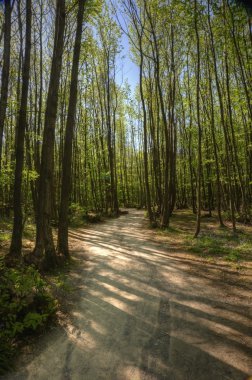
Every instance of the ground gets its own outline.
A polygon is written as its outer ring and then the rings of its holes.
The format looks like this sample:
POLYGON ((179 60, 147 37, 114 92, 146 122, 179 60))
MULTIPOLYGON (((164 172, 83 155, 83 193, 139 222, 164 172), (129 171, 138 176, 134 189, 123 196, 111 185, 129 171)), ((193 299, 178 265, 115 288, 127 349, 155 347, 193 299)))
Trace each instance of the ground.
POLYGON ((149 229, 147 225, 142 211, 130 210, 129 214, 88 228, 81 228, 71 231, 71 248, 74 256, 78 263, 74 265, 69 274, 69 283, 72 288, 67 299, 69 314, 68 318, 62 318, 61 325, 54 328, 44 335, 39 342, 21 356, 15 371, 3 379, 7 380, 17 379, 56 380, 159 380, 164 379, 187 380, 245 380, 252 371, 252 312, 251 271, 250 262, 246 263, 245 267, 233 266, 224 261, 191 254, 183 248, 184 240, 180 241, 177 231, 162 234, 149 229))

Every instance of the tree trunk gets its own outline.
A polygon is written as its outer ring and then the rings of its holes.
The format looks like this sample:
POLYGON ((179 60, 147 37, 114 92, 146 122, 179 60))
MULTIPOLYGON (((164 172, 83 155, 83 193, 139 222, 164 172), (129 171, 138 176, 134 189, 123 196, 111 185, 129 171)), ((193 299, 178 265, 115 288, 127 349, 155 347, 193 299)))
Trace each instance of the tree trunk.
POLYGON ((71 77, 70 94, 66 127, 64 145, 61 191, 61 198, 59 216, 58 243, 58 252, 63 254, 68 257, 69 256, 68 239, 68 220, 69 204, 71 189, 71 178, 72 156, 73 139, 74 133, 77 98, 78 80, 78 75, 79 63, 81 47, 82 27, 84 14, 85 2, 84 0, 79 0, 79 6, 77 20, 77 25, 73 57, 72 70, 71 77))
POLYGON ((54 46, 49 85, 46 105, 45 118, 41 159, 39 187, 39 193, 38 216, 36 226, 36 243, 34 251, 34 261, 43 261, 43 265, 48 268, 55 267, 57 263, 57 260, 51 225, 52 205, 52 194, 54 170, 54 151, 55 129, 57 112, 59 85, 62 66, 62 61, 64 41, 65 19, 65 0, 57 0, 56 11, 54 46))
POLYGON ((4 121, 5 123, 7 104, 9 79, 10 67, 11 32, 11 0, 5 0, 5 8, 4 31, 4 39, 3 62, 2 72, 1 85, 0 109, 0 172, 1 170, 2 148, 3 141, 4 121))
POLYGON ((209 84, 210 104, 210 108, 211 118, 210 122, 211 126, 211 132, 213 143, 215 161, 217 186, 217 206, 219 222, 221 227, 224 227, 224 225, 221 212, 221 189, 220 172, 220 168, 218 155, 217 148, 217 141, 215 133, 215 122, 214 105, 213 96, 212 83, 211 72, 209 62, 208 64, 209 84))
MULTIPOLYGON (((210 0, 208 0, 208 21, 210 36, 211 47, 213 59, 216 85, 219 100, 220 110, 221 122, 223 130, 225 141, 225 152, 227 161, 228 161, 229 153, 230 153, 228 137, 227 133, 227 129, 225 123, 224 109, 222 96, 220 83, 218 74, 216 56, 215 49, 214 40, 211 22, 210 15, 210 0)), ((236 230, 236 221, 235 216, 234 199, 233 188, 232 183, 230 167, 230 164, 231 163, 227 162, 227 169, 228 185, 230 201, 231 216, 232 222, 233 231, 235 232, 236 230)))
POLYGON ((145 183, 146 199, 146 203, 148 214, 148 216, 151 222, 153 221, 153 214, 151 204, 150 190, 149 186, 148 165, 148 151, 147 142, 147 116, 146 112, 145 101, 143 91, 143 58, 142 47, 140 43, 140 94, 143 111, 143 116, 144 116, 143 120, 144 138, 144 173, 145 183))
POLYGON ((19 112, 17 126, 17 130, 15 154, 15 158, 16 164, 15 168, 14 191, 13 205, 14 207, 14 220, 10 250, 9 255, 11 257, 21 257, 23 224, 22 205, 22 194, 21 190, 22 186, 22 175, 24 159, 24 145, 25 133, 27 122, 27 110, 28 96, 30 73, 31 38, 31 21, 32 17, 31 4, 31 0, 26 0, 26 29, 25 54, 22 72, 22 87, 20 107, 19 112))
POLYGON ((197 0, 194 0, 195 24, 195 29, 197 45, 197 66, 196 70, 197 70, 196 74, 197 78, 196 87, 196 102, 197 112, 198 134, 198 158, 197 181, 197 216, 196 229, 194 237, 197 237, 200 231, 201 213, 201 192, 202 170, 202 146, 201 148, 202 138, 201 122, 200 115, 200 42, 198 29, 197 0))

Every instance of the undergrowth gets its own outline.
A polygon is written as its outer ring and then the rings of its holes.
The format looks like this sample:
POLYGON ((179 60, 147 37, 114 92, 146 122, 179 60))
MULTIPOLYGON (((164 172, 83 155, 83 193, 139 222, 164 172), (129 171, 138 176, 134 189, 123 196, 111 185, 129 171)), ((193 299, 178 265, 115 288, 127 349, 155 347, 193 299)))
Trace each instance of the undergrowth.
POLYGON ((36 269, 32 267, 7 268, 4 263, 3 256, 0 259, 0 346, 0 373, 1 375, 9 368, 17 341, 22 335, 31 333, 41 328, 55 312, 57 308, 57 303, 51 295, 47 284, 36 269))
POLYGON ((188 239, 188 251, 204 256, 217 257, 221 257, 228 261, 232 262, 236 262, 246 258, 250 256, 252 257, 252 244, 251 239, 246 233, 238 232, 235 234, 228 230, 224 231, 216 229, 215 233, 203 234, 196 239, 188 239))
MULTIPOLYGON (((8 243, 10 241, 12 232, 12 218, 2 217, 0 223, 0 245, 4 243, 8 243)), ((30 217, 26 221, 24 228, 23 235, 24 238, 30 240, 34 240, 35 238, 36 228, 34 222, 30 217)))
POLYGON ((221 259, 231 263, 236 263, 245 260, 252 260, 252 240, 251 227, 239 223, 237 230, 234 234, 228 222, 226 227, 220 227, 216 216, 210 217, 203 217, 201 223, 201 234, 196 238, 194 238, 195 226, 195 216, 190 212, 186 210, 179 210, 174 213, 171 219, 170 226, 164 230, 158 230, 158 235, 162 236, 169 242, 177 247, 206 259, 209 260, 221 259))

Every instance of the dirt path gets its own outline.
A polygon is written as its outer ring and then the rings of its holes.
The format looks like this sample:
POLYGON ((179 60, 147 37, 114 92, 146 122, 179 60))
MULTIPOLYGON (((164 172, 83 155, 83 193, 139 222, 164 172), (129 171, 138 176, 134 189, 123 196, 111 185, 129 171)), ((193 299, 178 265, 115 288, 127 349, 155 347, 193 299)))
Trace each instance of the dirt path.
POLYGON ((163 379, 204 380, 245 380, 248 374, 252 374, 252 330, 251 291, 240 285, 229 285, 217 275, 215 265, 204 266, 200 261, 187 259, 180 252, 151 240, 151 232, 143 227, 143 211, 130 211, 130 215, 125 215, 89 229, 80 229, 71 233, 71 241, 77 256, 81 259, 82 265, 70 274, 78 287, 72 301, 70 320, 65 328, 57 328, 45 336, 39 344, 40 348, 31 354, 24 367, 5 379, 68 380, 159 380, 163 379))

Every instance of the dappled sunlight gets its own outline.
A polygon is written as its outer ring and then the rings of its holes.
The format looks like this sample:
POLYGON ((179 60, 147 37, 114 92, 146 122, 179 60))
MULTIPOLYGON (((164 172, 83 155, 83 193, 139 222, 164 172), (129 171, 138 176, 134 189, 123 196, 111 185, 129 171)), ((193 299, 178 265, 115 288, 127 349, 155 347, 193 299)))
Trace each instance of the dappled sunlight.
POLYGON ((98 334, 103 335, 107 334, 107 330, 100 324, 97 322, 93 320, 92 322, 91 320, 91 325, 92 329, 94 329, 98 334))
MULTIPOLYGON (((186 286, 189 279, 180 272, 186 270, 190 264, 181 262, 175 257, 167 257, 167 252, 163 247, 159 247, 154 243, 141 244, 142 240, 142 235, 131 230, 131 238, 124 238, 124 232, 127 233, 127 229, 120 229, 120 239, 116 241, 113 229, 106 228, 107 232, 106 240, 111 241, 108 244, 103 242, 100 246, 105 250, 110 249, 109 256, 114 255, 114 265, 107 264, 110 270, 102 268, 97 274, 105 278, 107 277, 112 279, 115 284, 110 284, 109 278, 107 283, 97 281, 97 285, 103 286, 103 293, 107 291, 116 295, 121 298, 115 301, 115 297, 100 295, 101 300, 109 302, 116 307, 126 306, 120 302, 124 299, 139 302, 143 302, 146 293, 150 295, 150 288, 153 288, 152 297, 158 297, 158 293, 176 300, 178 294, 174 293, 170 293, 169 288, 176 289, 186 295, 190 290, 187 291, 186 286), (154 265, 157 278, 154 287, 151 281, 147 280, 151 274, 150 266, 154 265), (124 263, 123 255, 127 255, 128 266, 134 267, 133 273, 124 263), (121 267, 123 267, 124 275, 112 272, 118 267, 119 272, 121 267), (158 289, 157 279, 162 280, 167 282, 158 289), (127 286, 127 292, 121 288, 127 286), (130 276, 130 279, 125 280, 124 277, 130 276), (143 294, 139 298, 139 290, 143 294), (114 239, 109 239, 111 234, 114 239), (134 271, 137 265, 138 270, 134 271), (134 273, 137 274, 134 280, 134 273), (143 276, 140 274, 143 270, 143 276), (118 254, 119 248, 121 253, 118 254), (133 294, 136 292, 137 296, 133 294)), ((185 306, 189 307, 189 311, 182 311, 178 310, 172 314, 172 318, 179 320, 187 320, 184 324, 192 322, 201 326, 199 330, 206 330, 207 334, 211 332, 215 334, 216 339, 228 336, 230 342, 240 343, 240 337, 235 335, 238 332, 232 327, 227 324, 231 319, 231 314, 228 318, 228 312, 226 312, 226 319, 222 316, 220 321, 212 321, 210 318, 216 314, 216 308, 210 306, 206 307, 207 299, 205 303, 197 302, 193 305, 185 301, 185 306), (205 313, 205 318, 200 314, 205 313)), ((195 288, 199 290, 205 296, 209 296, 209 291, 203 289, 204 284, 211 284, 211 278, 198 277, 192 276, 191 282, 195 288)), ((188 329, 184 326, 180 331, 179 337, 182 338, 185 334, 185 343, 192 344, 199 344, 199 338, 195 332, 195 329, 190 330, 190 334, 187 336, 188 329)), ((203 352, 217 358, 221 356, 219 352, 217 356, 215 349, 216 343, 211 344, 207 341, 203 344, 201 343, 200 347, 204 346, 203 352)), ((125 377, 129 373, 140 373, 138 368, 130 366, 126 368, 125 377)), ((86 240, 89 244, 101 244, 94 236, 89 240, 90 236, 87 233, 86 240)), ((223 361, 233 367, 233 360, 228 360, 228 357, 224 355, 223 361)), ((153 305, 149 299, 147 304, 155 309, 158 307, 157 298, 153 305)), ((151 313, 145 313, 145 322, 147 322, 151 313)), ((173 331, 169 336, 178 337, 173 331)), ((136 317, 138 313, 136 308, 136 313, 130 313, 136 317)), ((183 307, 184 305, 182 301, 178 301, 183 307)), ((162 367, 162 359, 158 366, 162 367)), ((155 314, 156 319, 158 310, 156 309, 155 314)), ((240 364, 235 366, 240 369, 240 364)), ((223 350, 223 343, 220 348, 223 350)), ((125 311, 129 313, 129 308, 125 311)))
POLYGON ((104 283, 102 283, 103 286, 111 292, 115 293, 122 297, 128 299, 126 300, 135 301, 139 301, 144 299, 136 295, 119 289, 114 286, 104 283))
POLYGON ((215 315, 217 311, 219 317, 224 319, 224 322, 230 321, 237 322, 237 318, 239 318, 239 326, 243 323, 245 328, 251 321, 247 316, 239 314, 235 311, 227 310, 223 308, 221 308, 217 306, 213 306, 208 304, 204 304, 195 300, 183 300, 183 305, 188 307, 189 308, 202 311, 203 312, 208 314, 209 316, 214 315, 215 315))
MULTIPOLYGON (((71 321, 63 326, 65 337, 56 338, 54 347, 60 347, 59 352, 54 352, 58 359, 64 362, 69 373, 76 373, 71 379, 76 380, 83 378, 83 372, 87 380, 103 379, 108 380, 159 380, 167 378, 179 380, 221 380, 225 378, 244 380, 252 370, 251 356, 252 348, 251 331, 252 321, 246 309, 252 306, 247 304, 238 295, 241 290, 239 286, 230 288, 219 282, 214 264, 209 265, 181 256, 179 251, 169 251, 166 246, 151 240, 151 231, 145 230, 141 227, 142 211, 132 211, 130 215, 96 226, 96 230, 88 228, 70 232, 71 240, 79 248, 75 255, 80 260, 85 256, 84 264, 81 270, 71 272, 71 277, 76 286, 72 303, 71 321), (131 221, 136 221, 133 228, 131 221)), ((52 349, 48 348, 35 359, 29 373, 33 376, 37 362, 51 360, 52 349)), ((55 367, 55 374, 60 365, 55 367)))
POLYGON ((123 301, 108 295, 104 295, 102 291, 94 290, 89 290, 88 293, 94 297, 101 298, 101 300, 108 303, 116 308, 117 308, 121 310, 130 314, 132 313, 132 311, 129 305, 128 305, 124 302, 123 301))
POLYGON ((76 327, 71 325, 67 325, 65 329, 71 342, 75 344, 78 348, 83 350, 86 351, 92 350, 96 348, 96 342, 92 334, 86 331, 82 331, 77 328, 76 327))
POLYGON ((140 370, 138 367, 132 366, 127 366, 123 367, 123 366, 118 369, 118 378, 120 375, 122 379, 128 380, 132 380, 132 379, 136 380, 140 380, 145 376, 145 372, 140 370))
POLYGON ((132 310, 127 304, 122 301, 112 297, 108 296, 103 296, 103 301, 107 302, 117 308, 130 314, 133 314, 132 310))
MULTIPOLYGON (((242 340, 240 331, 239 331, 234 328, 229 326, 229 321, 224 321, 220 319, 219 321, 215 321, 211 319, 211 315, 202 312, 202 308, 196 309, 184 308, 182 303, 180 305, 181 307, 174 306, 172 311, 174 319, 179 320, 179 319, 183 320, 185 319, 187 324, 189 327, 191 323, 196 324, 201 328, 211 330, 215 334, 219 335, 228 336, 230 341, 235 341, 241 344, 245 342, 242 340)), ((244 344, 245 349, 246 344, 244 344)))
POLYGON ((106 249, 102 250, 101 248, 97 247, 90 247, 90 252, 96 254, 103 256, 107 256, 109 254, 109 250, 104 250, 106 249))

